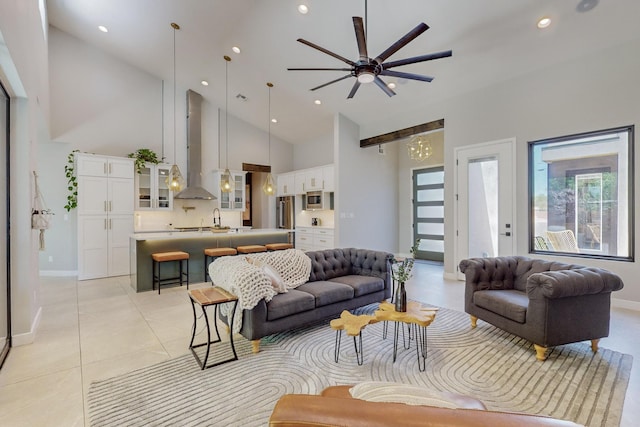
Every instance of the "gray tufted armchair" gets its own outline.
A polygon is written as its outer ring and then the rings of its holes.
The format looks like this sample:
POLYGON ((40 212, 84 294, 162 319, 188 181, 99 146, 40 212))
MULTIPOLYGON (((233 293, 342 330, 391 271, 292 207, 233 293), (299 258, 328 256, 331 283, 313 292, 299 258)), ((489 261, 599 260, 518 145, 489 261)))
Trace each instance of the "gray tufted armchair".
POLYGON ((465 299, 465 311, 471 315, 472 328, 476 327, 477 319, 481 319, 497 327, 533 342, 539 360, 546 360, 548 347, 591 339, 592 351, 597 352, 599 339, 608 336, 609 330, 611 292, 622 289, 623 283, 618 276, 604 269, 548 261, 518 256, 463 259, 459 266, 466 278, 465 299))

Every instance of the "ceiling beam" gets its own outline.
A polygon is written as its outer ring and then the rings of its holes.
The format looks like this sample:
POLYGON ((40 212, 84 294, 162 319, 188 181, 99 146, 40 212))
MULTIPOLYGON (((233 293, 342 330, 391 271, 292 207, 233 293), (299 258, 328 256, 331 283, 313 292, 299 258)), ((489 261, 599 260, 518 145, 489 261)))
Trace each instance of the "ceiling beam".
POLYGON ((437 120, 422 124, 399 130, 384 134, 360 140, 360 147, 363 148, 375 145, 379 145, 405 138, 415 135, 444 128, 444 119, 437 120))

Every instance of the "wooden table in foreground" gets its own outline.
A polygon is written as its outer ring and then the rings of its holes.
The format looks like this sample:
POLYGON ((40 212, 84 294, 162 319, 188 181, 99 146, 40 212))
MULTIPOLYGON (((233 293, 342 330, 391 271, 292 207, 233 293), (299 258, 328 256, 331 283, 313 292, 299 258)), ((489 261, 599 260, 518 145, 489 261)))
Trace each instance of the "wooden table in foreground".
POLYGON ((395 321, 394 346, 393 361, 396 361, 399 330, 401 324, 415 325, 414 328, 409 327, 409 341, 410 343, 412 332, 415 336, 419 371, 424 371, 426 368, 427 346, 427 327, 432 323, 435 318, 438 308, 424 307, 419 303, 412 301, 408 302, 406 312, 396 312, 395 305, 385 301, 380 304, 379 309, 375 311, 375 317, 377 321, 395 321))

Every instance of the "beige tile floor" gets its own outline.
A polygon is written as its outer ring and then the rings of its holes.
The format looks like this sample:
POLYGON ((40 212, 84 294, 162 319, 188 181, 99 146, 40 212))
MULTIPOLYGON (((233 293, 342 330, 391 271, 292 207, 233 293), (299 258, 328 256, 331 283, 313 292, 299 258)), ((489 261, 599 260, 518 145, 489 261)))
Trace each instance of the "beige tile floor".
MULTIPOLYGON (((86 396, 90 382, 124 373, 187 353, 192 321, 192 312, 184 288, 164 289, 161 295, 151 292, 137 294, 130 289, 128 277, 122 277, 78 282, 74 278, 46 277, 42 279, 40 296, 42 308, 42 318, 35 342, 30 345, 13 348, 0 373, 0 426, 88 426, 86 396)), ((425 263, 416 263, 414 278, 407 285, 409 297, 432 304, 463 311, 463 282, 443 280, 441 266, 425 263)), ((640 355, 640 345, 634 337, 640 336, 640 312, 618 309, 612 309, 611 335, 600 343, 604 347, 631 354, 636 358, 640 355)), ((625 401, 622 426, 635 426, 640 418, 640 369, 635 363, 625 401)))

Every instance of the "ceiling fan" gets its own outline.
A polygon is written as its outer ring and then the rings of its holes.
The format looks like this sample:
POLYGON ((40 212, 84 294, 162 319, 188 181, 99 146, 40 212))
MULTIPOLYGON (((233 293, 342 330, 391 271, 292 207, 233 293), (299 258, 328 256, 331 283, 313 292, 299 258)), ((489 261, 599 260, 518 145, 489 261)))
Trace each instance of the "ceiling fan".
POLYGON ((354 76, 357 79, 348 95, 347 99, 353 98, 362 83, 369 83, 373 82, 385 92, 389 97, 396 94, 379 76, 387 76, 427 82, 432 82, 433 77, 391 70, 391 68, 437 59, 449 57, 453 54, 451 50, 417 56, 389 62, 385 62, 389 57, 405 46, 429 28, 425 23, 421 23, 373 59, 369 57, 367 49, 365 28, 361 17, 353 17, 353 21, 359 54, 359 60, 352 61, 300 37, 297 41, 320 51, 348 64, 351 68, 287 68, 291 71, 348 71, 349 74, 311 89, 313 91, 354 76))

